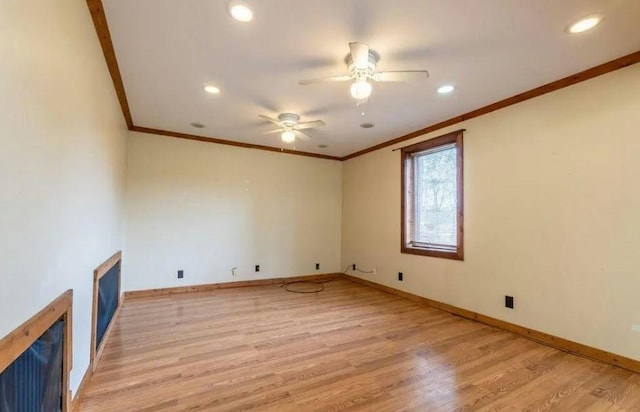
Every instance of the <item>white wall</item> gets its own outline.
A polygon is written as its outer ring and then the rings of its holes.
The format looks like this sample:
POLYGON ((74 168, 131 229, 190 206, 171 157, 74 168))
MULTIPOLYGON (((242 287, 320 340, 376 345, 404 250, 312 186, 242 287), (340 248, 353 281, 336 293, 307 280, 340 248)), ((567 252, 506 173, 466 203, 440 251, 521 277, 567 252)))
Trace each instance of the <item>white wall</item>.
POLYGON ((343 266, 354 262, 366 269, 376 267, 377 275, 360 275, 376 282, 640 360, 640 333, 631 331, 631 324, 640 324, 640 142, 640 64, 402 143, 399 147, 465 127, 465 262, 400 254, 400 153, 385 148, 345 162, 343 184, 343 266), (515 296, 515 311, 503 308, 506 293, 515 296), (405 282, 397 282, 397 274, 404 272, 405 282))
POLYGON ((341 209, 341 193, 342 164, 336 161, 268 152, 132 132, 129 141, 127 200, 127 276, 123 283, 126 290, 158 288, 340 271, 341 209), (179 268, 185 271, 185 279, 176 279, 179 268), (238 276, 232 277, 231 267, 238 267, 238 276), (260 264, 260 272, 254 273, 255 264, 260 264), (315 271, 315 263, 320 263, 320 271, 315 271))
POLYGON ((0 337, 5 335, 37 312, 68 288, 74 288, 73 335, 73 367, 70 386, 75 390, 89 363, 91 300, 93 268, 123 246, 126 151, 126 129, 86 3, 78 0, 2 1, 0 19, 0 175, 0 337))

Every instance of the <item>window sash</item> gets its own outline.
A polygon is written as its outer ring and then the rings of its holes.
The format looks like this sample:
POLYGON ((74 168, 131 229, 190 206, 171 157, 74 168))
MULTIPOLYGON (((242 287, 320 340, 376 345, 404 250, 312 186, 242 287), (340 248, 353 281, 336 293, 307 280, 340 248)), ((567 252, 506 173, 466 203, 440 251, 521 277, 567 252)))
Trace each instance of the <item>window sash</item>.
MULTIPOLYGON (((412 244, 425 246, 426 245, 440 245, 457 248, 457 186, 457 155, 457 149, 455 144, 447 144, 431 149, 412 154, 413 191, 412 195, 413 203, 411 218, 411 222, 412 228, 409 240, 412 244), (453 210, 442 209, 440 214, 453 213, 453 217, 452 228, 443 228, 453 231, 449 243, 441 243, 447 240, 445 236, 434 235, 432 242, 428 236, 423 237, 421 226, 437 226, 439 230, 444 226, 446 226, 446 222, 439 222, 432 220, 434 211, 426 211, 422 213, 421 203, 427 199, 421 197, 425 190, 429 190, 430 186, 428 182, 422 182, 420 178, 420 171, 424 172, 424 165, 420 162, 426 160, 426 158, 452 149, 455 160, 453 181, 453 210)), ((444 198, 445 194, 443 193, 440 201, 449 203, 451 201, 450 197, 444 198)), ((446 186, 441 189, 446 191, 446 186)), ((451 184, 451 182, 443 182, 446 183, 451 184)))

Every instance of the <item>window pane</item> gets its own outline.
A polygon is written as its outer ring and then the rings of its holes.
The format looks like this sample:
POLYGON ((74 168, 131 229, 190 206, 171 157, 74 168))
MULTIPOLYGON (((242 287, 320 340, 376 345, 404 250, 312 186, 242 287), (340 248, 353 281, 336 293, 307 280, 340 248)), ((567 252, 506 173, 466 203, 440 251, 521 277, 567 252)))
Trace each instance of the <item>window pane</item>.
POLYGON ((415 155, 414 162, 415 205, 414 236, 413 242, 429 245, 441 245, 456 248, 457 244, 457 180, 456 169, 457 155, 455 146, 449 146, 435 151, 428 151, 415 155))

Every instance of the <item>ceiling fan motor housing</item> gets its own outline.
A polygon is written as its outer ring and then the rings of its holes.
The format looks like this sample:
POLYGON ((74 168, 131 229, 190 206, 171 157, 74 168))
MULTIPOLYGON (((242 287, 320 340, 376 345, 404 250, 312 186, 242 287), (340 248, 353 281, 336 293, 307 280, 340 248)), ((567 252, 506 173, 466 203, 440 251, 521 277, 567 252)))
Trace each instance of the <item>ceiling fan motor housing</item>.
POLYGON ((283 113, 278 116, 278 120, 281 122, 283 126, 288 127, 292 127, 298 124, 300 118, 297 114, 289 113, 283 113))
POLYGON ((347 66, 349 73, 355 78, 359 78, 363 76, 372 77, 376 69, 377 63, 380 58, 379 54, 375 51, 370 49, 368 55, 368 66, 365 70, 358 69, 354 63, 351 53, 347 54, 344 60, 347 66))

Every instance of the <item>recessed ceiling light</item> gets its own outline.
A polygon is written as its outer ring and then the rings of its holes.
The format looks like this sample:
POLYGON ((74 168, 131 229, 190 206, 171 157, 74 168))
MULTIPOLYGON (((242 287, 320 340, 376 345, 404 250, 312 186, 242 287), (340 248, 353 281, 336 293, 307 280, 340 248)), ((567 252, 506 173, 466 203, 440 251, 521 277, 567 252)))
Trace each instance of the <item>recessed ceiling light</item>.
POLYGON ((220 93, 220 89, 218 87, 211 85, 206 85, 204 88, 204 89, 207 93, 214 94, 218 94, 220 93))
POLYGON ((197 122, 191 122, 190 125, 195 128, 205 128, 205 125, 197 122))
POLYGON ((437 90, 437 93, 442 94, 447 94, 453 92, 455 88, 453 85, 447 84, 449 85, 444 85, 440 86, 437 90))
POLYGON ((251 21, 253 17, 253 11, 249 8, 248 4, 243 1, 237 0, 233 0, 229 5, 229 11, 232 17, 236 20, 242 22, 247 22, 251 21))
POLYGON ((571 34, 580 33, 587 31, 593 28, 601 22, 603 18, 601 15, 590 15, 570 24, 566 29, 567 32, 571 34))
POLYGON ((368 128, 372 128, 376 125, 374 123, 366 122, 365 123, 361 123, 360 126, 361 128, 370 129, 368 128))

